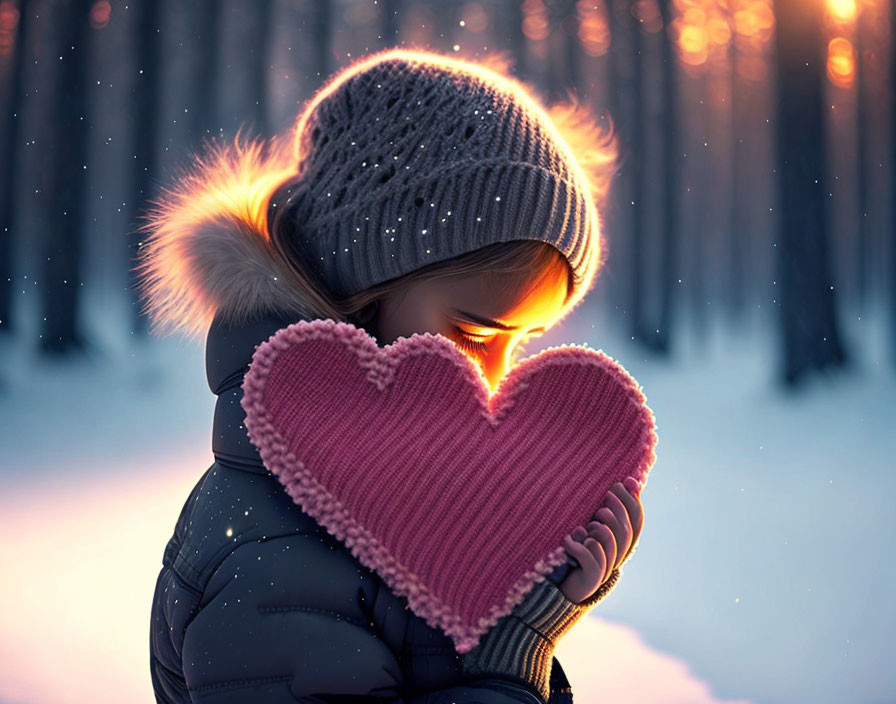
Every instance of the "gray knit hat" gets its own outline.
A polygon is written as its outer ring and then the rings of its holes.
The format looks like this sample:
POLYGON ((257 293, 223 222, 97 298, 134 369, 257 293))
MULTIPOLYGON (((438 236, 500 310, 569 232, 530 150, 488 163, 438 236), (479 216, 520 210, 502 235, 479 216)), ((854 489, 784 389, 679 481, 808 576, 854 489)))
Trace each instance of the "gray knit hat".
POLYGON ((599 219, 586 175, 549 117, 518 82, 480 65, 440 54, 392 48, 372 55, 334 75, 317 93, 300 116, 295 131, 295 151, 299 171, 282 204, 288 227, 293 227, 293 247, 335 296, 344 297, 414 270, 498 242, 533 239, 555 245, 571 263, 577 283, 568 307, 574 306, 589 290, 600 259, 599 219))

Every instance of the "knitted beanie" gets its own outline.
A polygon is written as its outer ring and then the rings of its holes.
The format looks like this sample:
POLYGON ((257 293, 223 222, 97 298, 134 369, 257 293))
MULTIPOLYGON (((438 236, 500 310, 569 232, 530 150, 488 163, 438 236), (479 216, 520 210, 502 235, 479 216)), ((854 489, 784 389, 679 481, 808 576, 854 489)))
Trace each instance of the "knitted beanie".
POLYGON ((450 56, 405 49, 390 49, 369 56, 332 77, 310 102, 297 123, 294 142, 299 174, 270 206, 284 208, 293 249, 335 296, 346 297, 414 270, 500 241, 535 239, 552 244, 569 260, 576 281, 567 309, 571 309, 590 289, 600 257, 599 218, 585 174, 551 119, 518 82, 485 67, 450 56))

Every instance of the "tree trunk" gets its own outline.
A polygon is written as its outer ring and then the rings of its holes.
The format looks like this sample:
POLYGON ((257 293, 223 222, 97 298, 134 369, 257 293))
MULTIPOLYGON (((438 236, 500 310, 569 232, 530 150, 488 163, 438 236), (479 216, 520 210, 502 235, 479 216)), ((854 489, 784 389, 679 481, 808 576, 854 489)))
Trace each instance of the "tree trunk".
POLYGON ((86 174, 88 128, 86 71, 88 64, 89 15, 91 4, 88 0, 73 0, 58 5, 57 36, 57 68, 50 152, 53 156, 50 192, 48 196, 51 228, 45 241, 46 249, 42 258, 43 280, 41 288, 44 323, 39 348, 42 354, 58 355, 85 348, 86 344, 79 329, 79 311, 82 269, 81 263, 83 236, 82 222, 86 174))
POLYGON ((9 64, 11 71, 4 102, 3 140, 0 146, 0 160, 4 165, 0 172, 0 333, 10 333, 14 331, 12 283, 13 275, 13 248, 14 228, 16 223, 15 174, 19 174, 19 137, 21 133, 21 114, 24 102, 23 93, 23 78, 25 62, 24 42, 30 9, 27 0, 20 0, 18 8, 18 20, 13 41, 13 48, 9 64))
POLYGON ((270 128, 267 106, 268 53, 270 42, 272 7, 272 0, 254 0, 252 4, 252 20, 254 27, 246 69, 250 79, 250 113, 255 132, 261 136, 266 137, 270 128))
POLYGON ((523 18, 522 3, 518 0, 509 0, 504 4, 507 20, 507 31, 510 37, 510 45, 515 61, 514 71, 516 76, 525 81, 529 81, 526 44, 526 38, 523 32, 523 18))
POLYGON ((382 7, 381 22, 381 39, 384 47, 393 47, 399 45, 402 7, 402 0, 383 0, 379 3, 382 7))
POLYGON ((131 322, 133 335, 145 335, 148 327, 146 315, 138 309, 139 299, 135 272, 142 235, 134 230, 139 224, 137 217, 143 214, 149 200, 155 196, 154 179, 156 172, 157 126, 160 109, 159 73, 161 69, 160 62, 160 2, 142 2, 136 7, 139 14, 136 32, 137 75, 135 79, 133 109, 134 128, 132 132, 134 160, 134 195, 132 199, 132 226, 129 232, 128 253, 128 289, 134 314, 131 322))
POLYGON ((569 91, 580 97, 583 95, 582 86, 582 67, 581 44, 578 36, 579 22, 576 0, 557 0, 549 4, 549 22, 551 33, 549 58, 550 64, 549 99, 553 102, 565 100, 569 91))
POLYGON ((443 0, 436 0, 431 5, 435 13, 434 26, 435 34, 434 41, 439 45, 442 50, 446 51, 450 50, 453 45, 458 26, 459 9, 457 3, 443 0))
POLYGON ((195 2, 193 18, 195 30, 194 35, 195 49, 197 53, 196 64, 196 99, 192 110, 193 116, 191 128, 192 139, 203 138, 219 132, 217 104, 218 51, 220 27, 220 0, 203 0, 195 2))
POLYGON ((606 0, 607 13, 611 36, 609 51, 609 77, 610 85, 607 95, 607 108, 619 138, 620 158, 614 186, 614 196, 609 200, 606 215, 607 231, 620 234, 610 241, 610 264, 604 272, 608 296, 609 312, 620 326, 628 327, 627 309, 629 294, 622 265, 627 259, 630 249, 630 242, 623 234, 631 231, 632 209, 632 181, 631 177, 632 155, 630 151, 632 122, 628 99, 633 81, 628 74, 628 62, 630 54, 629 40, 633 18, 628 10, 627 0, 606 0))
POLYGON ((333 9, 331 0, 317 0, 314 4, 314 26, 315 66, 319 84, 327 79, 333 70, 332 42, 333 9))
POLYGON ((777 153, 780 196, 779 225, 777 246, 778 264, 778 299, 783 337, 782 382, 789 387, 799 386, 810 372, 847 364, 847 356, 841 341, 836 316, 835 291, 831 273, 828 224, 827 165, 823 99, 825 68, 819 19, 823 14, 819 0, 776 0, 776 47, 779 72, 777 104, 777 153))
MULTIPOLYGON (((891 219, 889 259, 890 265, 890 288, 891 346, 893 365, 896 369, 896 129, 891 129, 890 133, 891 145, 890 153, 891 161, 891 204, 890 215, 891 219)), ((896 51, 894 47, 896 43, 896 0, 890 0, 890 82, 891 110, 890 119, 892 127, 896 127, 896 51)))
POLYGON ((645 37, 640 21, 636 20, 633 24, 632 33, 633 40, 632 53, 634 64, 632 127, 629 143, 629 151, 632 185, 632 196, 631 245, 629 251, 630 281, 630 294, 628 310, 630 335, 636 343, 649 346, 645 316, 645 279, 643 275, 646 253, 646 196, 647 192, 644 175, 645 145, 647 136, 644 93, 645 71, 643 52, 645 37))
POLYGON ((871 127, 868 112, 863 40, 863 24, 869 10, 863 8, 862 3, 858 3, 855 34, 856 46, 856 61, 857 159, 857 194, 859 218, 857 223, 855 260, 856 294, 859 313, 861 314, 868 297, 870 230, 868 218, 869 197, 867 135, 871 127))
MULTIPOLYGON (((691 238, 687 251, 690 264, 688 286, 690 293, 689 297, 693 324, 693 336, 701 343, 705 343, 708 335, 709 302, 707 298, 710 287, 707 282, 706 268, 710 259, 707 253, 708 248, 706 244, 708 233, 712 227, 711 208, 711 199, 706 197, 706 192, 712 191, 713 181, 713 165, 707 149, 697 148, 695 159, 697 163, 695 182, 703 192, 703 196, 699 200, 691 238)), ((700 122, 699 134, 704 135, 708 134, 710 123, 707 113, 708 108, 709 80, 706 71, 702 71, 698 80, 698 87, 702 100, 696 114, 700 122)))
POLYGON ((744 323, 747 295, 746 290, 747 240, 751 235, 747 222, 749 215, 750 201, 746 194, 750 180, 746 171, 749 167, 749 159, 744 158, 744 148, 742 135, 747 134, 748 130, 742 121, 742 116, 749 108, 743 98, 741 82, 737 73, 738 53, 736 43, 732 38, 729 52, 731 81, 730 85, 731 165, 730 171, 732 199, 729 214, 728 282, 726 287, 728 296, 728 312, 730 319, 738 325, 744 323))
POLYGON ((663 22, 662 51, 663 114, 662 122, 663 136, 663 173, 661 213, 663 213, 661 239, 660 265, 658 270, 661 278, 660 289, 659 332, 653 338, 655 350, 668 355, 671 345, 671 330, 679 268, 678 256, 679 224, 680 140, 678 110, 677 55, 669 29, 673 18, 673 14, 670 0, 660 0, 659 4, 663 22))

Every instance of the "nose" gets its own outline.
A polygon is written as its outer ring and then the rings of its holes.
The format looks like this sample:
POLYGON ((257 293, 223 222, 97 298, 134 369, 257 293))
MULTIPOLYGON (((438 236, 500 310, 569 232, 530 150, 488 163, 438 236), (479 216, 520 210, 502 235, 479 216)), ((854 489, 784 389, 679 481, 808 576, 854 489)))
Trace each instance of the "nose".
POLYGON ((488 383, 491 392, 494 393, 500 381, 508 373, 510 366, 510 349, 509 345, 492 344, 487 351, 483 353, 479 360, 479 364, 488 383))

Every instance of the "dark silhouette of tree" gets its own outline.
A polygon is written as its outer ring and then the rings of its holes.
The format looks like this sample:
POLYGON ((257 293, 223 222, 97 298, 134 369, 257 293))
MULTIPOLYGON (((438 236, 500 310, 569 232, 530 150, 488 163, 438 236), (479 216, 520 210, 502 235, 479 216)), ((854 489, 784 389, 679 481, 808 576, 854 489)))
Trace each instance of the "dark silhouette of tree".
POLYGON ((659 322, 657 328, 659 332, 647 339, 652 340, 654 349, 665 354, 669 353, 671 343, 672 319, 674 308, 676 287, 674 282, 679 278, 678 244, 680 239, 679 225, 680 137, 677 103, 678 99, 677 55, 670 30, 673 14, 670 0, 658 0, 664 29, 661 39, 662 71, 661 75, 662 85, 663 181, 661 189, 661 211, 663 215, 661 222, 659 267, 660 283, 659 322))
POLYGON ((509 37, 510 49, 514 59, 514 74, 523 81, 529 81, 526 43, 526 39, 523 29, 523 14, 522 3, 518 0, 509 0, 502 4, 503 14, 506 19, 506 32, 509 37))
POLYGON ((267 136, 270 128, 267 101, 268 51, 270 44, 271 21, 273 0, 253 0, 251 7, 251 13, 253 25, 253 31, 246 60, 246 70, 249 77, 250 95, 249 115, 257 133, 267 136))
POLYGON ((402 0, 383 0, 379 3, 381 7, 381 26, 380 35, 383 46, 388 47, 397 46, 399 43, 401 22, 402 4, 402 0))
POLYGON ((552 102, 563 100, 570 91, 581 97, 583 93, 582 74, 582 54, 579 33, 580 20, 577 10, 577 0, 555 0, 549 4, 549 16, 550 38, 548 94, 552 102))
POLYGON ((160 111, 160 50, 161 40, 160 27, 161 3, 143 1, 136 5, 138 16, 136 24, 136 61, 137 67, 133 93, 133 112, 134 128, 131 132, 133 138, 134 172, 132 207, 132 226, 129 232, 128 253, 128 292, 132 312, 132 334, 146 335, 148 328, 146 316, 140 312, 138 291, 134 268, 137 264, 137 256, 140 245, 141 234, 135 230, 139 224, 135 221, 156 195, 155 188, 157 138, 157 129, 160 111))
POLYGON ((868 100, 863 42, 863 25, 867 22, 868 10, 864 8, 862 3, 856 3, 856 30, 855 34, 856 52, 856 71, 855 76, 857 92, 856 97, 857 119, 857 180, 856 184, 859 216, 857 226, 855 246, 856 275, 856 295, 860 313, 866 301, 868 294, 870 228, 867 215, 869 204, 868 151, 868 133, 871 128, 868 112, 868 100))
MULTIPOLYGON (((890 303, 891 325, 891 345, 894 367, 896 367, 896 206, 891 206, 890 243, 889 255, 890 259, 890 303)), ((889 34, 891 43, 890 60, 890 91, 892 109, 890 114, 891 126, 896 128, 896 51, 893 46, 896 41, 896 0, 890 0, 890 26, 891 30, 889 34)), ((896 203, 896 129, 891 129, 891 194, 890 203, 896 203)))
POLYGON ((55 23, 58 59, 51 119, 49 153, 51 157, 50 191, 47 195, 50 226, 45 238, 42 258, 43 280, 40 289, 44 323, 39 348, 42 354, 59 355, 85 349, 87 345, 79 329, 79 312, 82 266, 83 233, 82 224, 86 172, 88 117, 86 110, 89 21, 91 3, 87 0, 73 0, 58 5, 55 23))
POLYGON ((457 3, 443 0, 435 0, 431 5, 434 12, 434 24, 435 34, 434 41, 441 45, 442 50, 446 50, 451 47, 458 27, 459 15, 459 8, 457 3))
POLYGON ((731 160, 730 169, 732 197, 729 213, 729 238, 726 295, 727 312, 731 320, 736 323, 742 322, 746 308, 746 266, 748 249, 745 244, 751 235, 747 226, 749 199, 744 197, 749 179, 745 172, 749 167, 750 160, 745 158, 743 136, 748 132, 742 116, 749 111, 744 94, 744 88, 738 72, 738 62, 739 54, 736 38, 732 36, 729 46, 729 53, 731 84, 731 160))
MULTIPOLYGON (((693 335, 702 343, 706 341, 708 332, 709 302, 708 298, 709 286, 706 272, 710 258, 708 251, 707 234, 712 228, 712 198, 706 195, 713 190, 714 180, 710 151, 706 149, 699 149, 695 155, 697 167, 693 180, 704 190, 697 204, 692 233, 687 248, 687 257, 689 261, 689 271, 688 286, 693 335)), ((708 103, 709 85, 708 67, 704 67, 698 78, 698 88, 701 99, 700 106, 692 115, 691 119, 700 124, 696 134, 706 135, 709 129, 708 103)))
POLYGON ((316 0, 313 5, 314 11, 313 25, 314 29, 314 64, 318 79, 323 82, 333 71, 332 43, 333 21, 333 8, 331 0, 316 0))
POLYGON ((16 182, 14 175, 20 172, 18 157, 19 137, 21 133, 21 113, 24 102, 23 83, 25 56, 24 46, 25 32, 30 10, 27 0, 20 0, 18 8, 18 20, 13 39, 13 49, 9 60, 10 76, 5 93, 3 123, 4 130, 0 150, 0 162, 3 166, 0 170, 0 332, 12 332, 15 328, 12 307, 12 281, 13 273, 12 248, 16 218, 15 186, 16 182))
POLYGON ((614 180, 613 196, 608 202, 605 214, 608 232, 619 233, 610 243, 610 259, 603 275, 607 287, 611 313, 621 325, 628 327, 628 313, 629 297, 628 278, 623 267, 631 250, 631 241, 623 234, 631 231, 632 209, 632 173, 633 155, 631 147, 632 138, 633 112, 630 106, 633 80, 630 70, 630 62, 634 52, 631 47, 632 26, 634 19, 631 14, 628 0, 606 0, 607 13, 611 37, 608 60, 610 85, 607 94, 607 109, 613 121, 619 140, 620 157, 618 170, 614 180))
POLYGON ((835 291, 831 270, 829 248, 827 183, 823 96, 825 73, 819 18, 823 16, 820 0, 776 0, 776 49, 779 72, 777 102, 777 168, 779 179, 779 227, 777 240, 778 300, 783 337, 782 381, 788 388, 800 385, 810 371, 846 365, 847 361, 836 318, 835 291))
POLYGON ((645 63, 643 53, 645 38, 641 20, 632 23, 632 57, 634 64, 634 77, 632 82, 633 100, 631 119, 631 130, 628 147, 631 166, 632 194, 631 245, 629 249, 629 297, 628 314, 629 332, 636 343, 650 345, 653 336, 647 334, 644 287, 645 283, 644 270, 646 262, 647 238, 646 198, 647 192, 644 173, 645 146, 647 135, 645 95, 645 63))
POLYGON ((195 138, 202 138, 213 132, 218 133, 217 118, 217 99, 218 53, 221 20, 220 16, 221 0, 197 0, 193 5, 192 21, 194 30, 193 35, 194 49, 196 53, 195 76, 195 98, 191 111, 193 115, 191 126, 191 135, 195 138))

